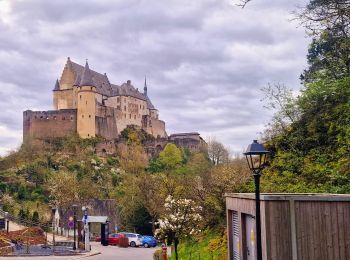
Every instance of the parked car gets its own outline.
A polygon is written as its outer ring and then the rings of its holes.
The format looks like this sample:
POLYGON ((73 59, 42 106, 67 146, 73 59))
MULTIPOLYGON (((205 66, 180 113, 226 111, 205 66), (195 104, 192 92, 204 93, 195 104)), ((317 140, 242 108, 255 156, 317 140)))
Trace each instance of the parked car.
MULTIPOLYGON (((113 234, 109 234, 108 239, 109 246, 110 245, 118 245, 119 243, 119 241, 120 237, 124 237, 125 235, 120 233, 117 233, 113 234)), ((99 236, 98 235, 95 239, 96 242, 100 242, 101 241, 101 237, 99 236)))
POLYGON ((117 233, 115 234, 110 234, 108 238, 108 241, 109 245, 119 245, 119 240, 121 237, 125 237, 125 235, 123 234, 117 233))
POLYGON ((142 246, 143 244, 143 240, 142 235, 134 233, 122 232, 120 233, 123 234, 129 239, 129 245, 132 247, 142 246))
POLYGON ((152 236, 146 236, 148 235, 142 237, 143 239, 143 246, 146 248, 152 247, 156 247, 157 245, 157 240, 152 236))

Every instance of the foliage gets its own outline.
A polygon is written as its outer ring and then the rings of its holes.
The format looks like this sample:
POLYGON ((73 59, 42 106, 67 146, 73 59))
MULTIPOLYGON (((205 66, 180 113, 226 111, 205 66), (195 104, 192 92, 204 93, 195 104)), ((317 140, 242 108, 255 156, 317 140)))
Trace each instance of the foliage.
POLYGON ((165 146, 164 150, 160 152, 158 160, 160 164, 161 164, 163 169, 169 170, 173 170, 181 164, 183 160, 183 156, 181 150, 174 144, 173 144, 170 143, 165 146))
POLYGON ((196 234, 200 232, 199 228, 202 219, 201 215, 202 207, 198 206, 193 200, 187 199, 175 199, 171 196, 168 196, 164 205, 165 210, 163 215, 161 219, 159 219, 159 229, 156 230, 156 234, 158 238, 163 239, 170 236, 174 239, 175 251, 175 256, 176 260, 178 259, 178 254, 177 247, 180 240, 188 236, 196 234))
MULTIPOLYGON (((200 235, 195 236, 185 240, 179 245, 179 259, 208 259, 223 260, 227 260, 227 236, 226 232, 224 232, 217 230, 208 229, 203 231, 200 235)), ((175 255, 174 255, 169 259, 175 259, 175 255)))
POLYGON ((143 141, 148 140, 152 140, 154 139, 153 135, 148 134, 145 130, 141 129, 137 126, 133 125, 128 125, 126 128, 121 131, 120 136, 125 139, 129 141, 131 143, 141 144, 143 141))

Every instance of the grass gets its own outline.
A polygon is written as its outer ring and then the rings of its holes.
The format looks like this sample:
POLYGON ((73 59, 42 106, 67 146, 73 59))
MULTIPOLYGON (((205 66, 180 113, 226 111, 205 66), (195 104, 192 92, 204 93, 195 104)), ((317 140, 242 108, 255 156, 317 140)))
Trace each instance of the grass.
MULTIPOLYGON (((226 260, 227 258, 226 244, 225 233, 224 235, 214 231, 206 230, 199 235, 196 239, 189 239, 182 241, 179 245, 178 253, 179 255, 179 259, 184 260, 226 260)), ((175 260, 175 253, 173 253, 170 259, 175 260)))

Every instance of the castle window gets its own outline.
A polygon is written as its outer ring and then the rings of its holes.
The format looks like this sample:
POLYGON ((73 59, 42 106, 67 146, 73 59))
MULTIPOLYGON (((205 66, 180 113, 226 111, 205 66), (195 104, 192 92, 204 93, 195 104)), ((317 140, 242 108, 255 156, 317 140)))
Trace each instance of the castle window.
POLYGON ((91 118, 91 115, 89 115, 89 118, 91 118))
POLYGON ((87 102, 86 100, 86 104, 87 106, 87 102))
POLYGON ((63 115, 62 120, 65 120, 65 117, 63 115))
POLYGON ((43 117, 44 116, 40 116, 41 120, 43 117))
POLYGON ((90 136, 88 133, 88 138, 90 136))
POLYGON ((129 118, 131 119, 131 114, 129 114, 129 118))
POLYGON ((126 111, 126 106, 124 106, 124 111, 126 111))
POLYGON ((124 114, 124 118, 126 119, 126 114, 124 114))
POLYGON ((117 98, 117 102, 119 103, 120 102, 120 98, 118 96, 117 98))
POLYGON ((144 109, 144 104, 143 106, 143 111, 144 109))
POLYGON ((118 104, 117 109, 120 110, 120 106, 118 104))
POLYGON ((93 90, 93 87, 91 87, 91 90, 93 90))
POLYGON ((82 115, 82 118, 84 118, 84 115, 82 115))
POLYGON ((82 96, 81 94, 80 97, 80 101, 82 97, 82 96))
POLYGON ((134 115, 134 119, 136 120, 136 115, 134 115))

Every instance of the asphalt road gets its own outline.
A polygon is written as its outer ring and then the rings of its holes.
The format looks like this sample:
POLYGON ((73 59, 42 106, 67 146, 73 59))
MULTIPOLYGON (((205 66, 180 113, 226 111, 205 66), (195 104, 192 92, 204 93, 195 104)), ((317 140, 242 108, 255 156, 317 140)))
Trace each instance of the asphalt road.
MULTIPOLYGON (((81 256, 77 257, 69 256, 53 256, 47 257, 49 256, 37 257, 17 257, 14 259, 22 260, 26 260, 30 259, 40 260, 49 259, 54 260, 58 259, 63 260, 84 259, 89 260, 113 260, 117 259, 124 260, 153 260, 153 253, 159 248, 121 248, 114 246, 109 246, 105 247, 97 243, 92 243, 92 252, 101 252, 101 254, 96 255, 82 258, 81 256)), ((0 257, 0 259, 13 259, 15 258, 4 257, 0 257)))
POLYGON ((95 260, 110 260, 114 259, 137 260, 152 260, 153 258, 153 253, 158 249, 156 248, 130 248, 132 247, 126 248, 120 248, 115 246, 111 246, 105 247, 100 245, 96 245, 94 244, 93 246, 94 250, 100 251, 103 253, 102 254, 94 256, 89 257, 88 259, 95 260))

